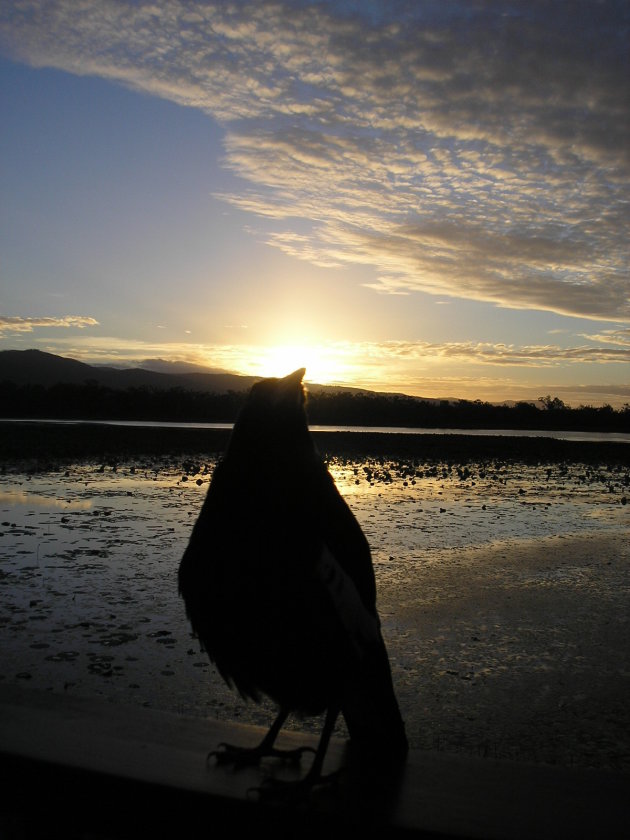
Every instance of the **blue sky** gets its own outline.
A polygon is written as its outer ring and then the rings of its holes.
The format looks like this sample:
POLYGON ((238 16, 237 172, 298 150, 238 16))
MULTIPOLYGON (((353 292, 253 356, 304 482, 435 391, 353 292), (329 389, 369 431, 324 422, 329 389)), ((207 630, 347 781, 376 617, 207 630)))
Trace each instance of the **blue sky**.
POLYGON ((497 400, 556 395, 573 405, 630 402, 629 153, 630 10, 626 2, 369 2, 144 3, 101 0, 33 2, 5 2, 0 11, 0 195, 0 349, 35 347, 91 362, 127 365, 158 358, 259 375, 282 374, 305 364, 308 379, 430 396, 497 400))

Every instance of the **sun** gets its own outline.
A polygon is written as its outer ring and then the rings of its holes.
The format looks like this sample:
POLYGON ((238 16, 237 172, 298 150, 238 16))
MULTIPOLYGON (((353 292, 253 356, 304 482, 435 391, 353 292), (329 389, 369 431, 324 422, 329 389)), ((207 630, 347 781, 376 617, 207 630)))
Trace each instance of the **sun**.
POLYGON ((337 384, 347 382, 349 373, 348 368, 337 349, 325 345, 305 344, 279 344, 263 349, 257 365, 257 372, 264 377, 282 377, 301 367, 306 368, 305 381, 320 384, 337 384))

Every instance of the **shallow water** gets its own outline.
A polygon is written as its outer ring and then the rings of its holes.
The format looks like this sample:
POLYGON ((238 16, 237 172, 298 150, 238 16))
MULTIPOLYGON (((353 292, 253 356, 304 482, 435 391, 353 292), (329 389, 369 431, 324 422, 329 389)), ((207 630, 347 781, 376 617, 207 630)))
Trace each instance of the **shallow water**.
MULTIPOLYGON (((629 526, 629 478, 624 469, 578 465, 529 466, 497 461, 460 468, 395 460, 335 460, 328 465, 370 541, 378 582, 380 608, 401 704, 413 746, 541 759, 525 746, 531 734, 502 719, 502 737, 482 706, 493 707, 502 696, 505 709, 518 716, 514 672, 537 687, 542 712, 541 737, 548 742, 560 724, 545 705, 547 696, 554 710, 564 700, 557 683, 584 668, 584 655, 570 649, 581 632, 574 622, 600 609, 620 645, 627 632, 628 595, 627 556, 617 549, 629 526), (584 538, 615 553, 594 565, 555 554, 550 548, 584 538), (536 562, 519 560, 522 546, 541 546, 536 562), (551 620, 555 604, 570 615, 551 620), (517 607, 507 601, 517 592, 517 607)), ((0 679, 41 689, 98 696, 181 712, 267 723, 269 708, 247 707, 224 685, 191 636, 176 589, 176 568, 205 495, 214 461, 175 463, 158 459, 113 467, 81 463, 59 471, 0 475, 0 623, 3 628, 0 679)), ((557 746, 542 759, 627 767, 629 746, 618 742, 626 721, 620 717, 615 691, 602 713, 618 722, 599 746, 557 746)), ((627 652, 618 664, 607 665, 611 685, 629 688, 630 666, 627 652)), ((570 688, 570 698, 580 695, 579 687, 570 688)))
MULTIPOLYGON (((442 435, 448 436, 464 434, 468 436, 493 437, 540 437, 570 441, 611 442, 630 443, 630 434, 626 433, 553 430, 503 429, 484 429, 378 426, 338 425, 326 425, 308 424, 312 432, 347 432, 365 434, 442 435)), ((42 419, 32 420, 16 418, 0 418, 0 424, 5 423, 29 424, 33 422, 62 426, 110 426, 171 429, 232 429, 234 424, 228 423, 183 422, 115 420, 80 420, 42 419)))

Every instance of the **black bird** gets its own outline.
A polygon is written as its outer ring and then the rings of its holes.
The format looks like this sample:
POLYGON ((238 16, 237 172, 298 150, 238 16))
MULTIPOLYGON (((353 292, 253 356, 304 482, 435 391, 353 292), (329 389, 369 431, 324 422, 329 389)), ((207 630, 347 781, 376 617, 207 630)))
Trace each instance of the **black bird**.
POLYGON ((368 542, 315 448, 305 413, 304 368, 285 377, 265 379, 254 385, 236 423, 224 458, 217 465, 205 500, 179 568, 179 587, 193 631, 225 680, 245 698, 257 701, 265 694, 279 706, 279 715, 260 745, 251 751, 223 744, 213 756, 238 764, 255 763, 264 755, 284 755, 274 748, 275 739, 289 713, 312 715, 327 714, 313 764, 303 783, 305 788, 319 783, 325 753, 338 713, 343 713, 349 733, 351 749, 389 763, 403 761, 408 749, 405 731, 393 687, 390 667, 377 613, 375 580, 368 542))

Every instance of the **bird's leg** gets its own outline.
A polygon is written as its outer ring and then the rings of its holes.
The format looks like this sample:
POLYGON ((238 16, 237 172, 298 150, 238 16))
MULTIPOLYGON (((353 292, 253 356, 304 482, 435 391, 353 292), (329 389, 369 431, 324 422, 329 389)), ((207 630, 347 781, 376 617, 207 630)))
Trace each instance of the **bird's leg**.
POLYGON ((334 779, 339 774, 336 772, 323 777, 321 772, 330 739, 340 710, 338 706, 331 706, 327 711, 323 729, 320 738, 313 762, 304 780, 311 787, 317 784, 325 783, 334 779))
POLYGON ((307 796, 315 786, 333 783, 338 779, 341 771, 336 771, 326 775, 322 775, 322 769, 328 746, 340 709, 339 705, 333 705, 327 711, 325 721, 313 762, 308 772, 304 778, 296 781, 289 781, 272 778, 265 780, 258 791, 261 798, 270 799, 286 799, 297 801, 307 796))
POLYGON ((303 753, 308 751, 315 752, 311 747, 301 747, 289 750, 278 749, 274 745, 277 737, 289 713, 287 709, 280 708, 278 715, 267 733, 258 746, 251 748, 237 746, 224 743, 219 744, 217 749, 208 754, 207 761, 214 757, 218 764, 232 764, 237 768, 258 764, 261 758, 272 756, 295 762, 299 762, 303 753))

